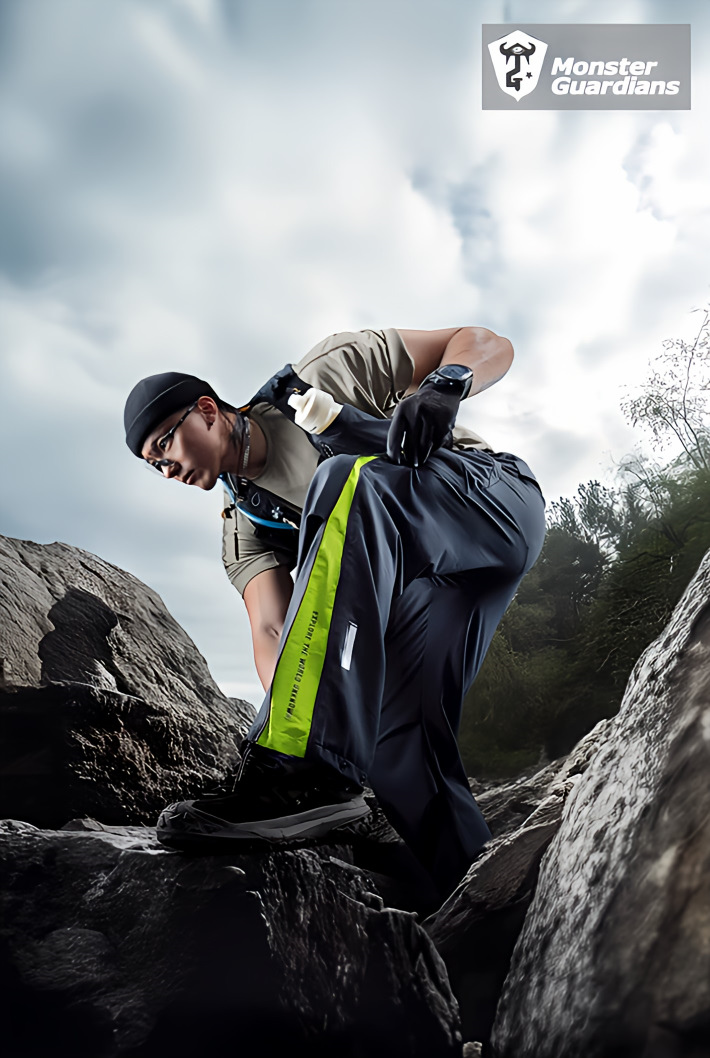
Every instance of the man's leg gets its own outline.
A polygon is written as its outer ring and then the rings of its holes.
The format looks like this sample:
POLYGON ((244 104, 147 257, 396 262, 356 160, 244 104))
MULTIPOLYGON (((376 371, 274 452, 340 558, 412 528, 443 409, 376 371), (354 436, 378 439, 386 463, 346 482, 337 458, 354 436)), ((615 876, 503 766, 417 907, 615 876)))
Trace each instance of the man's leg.
POLYGON ((298 573, 286 620, 274 677, 248 738, 263 747, 295 756, 323 761, 357 783, 365 782, 375 743, 385 670, 384 639, 393 595, 401 589, 401 543, 398 527, 373 486, 363 475, 372 458, 340 455, 321 463, 309 489, 303 516, 298 573))
MULTIPOLYGON (((291 841, 319 836, 338 826, 356 821, 370 812, 363 795, 364 771, 345 758, 322 759, 318 749, 306 755, 316 695, 323 701, 322 689, 327 669, 326 653, 333 636, 335 592, 339 585, 341 564, 350 565, 355 548, 345 545, 345 536, 355 519, 351 517, 352 500, 361 467, 367 459, 339 455, 323 465, 329 469, 314 476, 304 512, 298 577, 286 618, 274 679, 242 751, 242 764, 233 782, 209 795, 167 806, 158 819, 157 834, 162 843, 177 848, 207 848, 243 840, 291 841)), ((389 603, 386 572, 389 548, 379 548, 383 567, 370 581, 370 587, 389 603)), ((385 623, 379 636, 381 653, 385 623)))
MULTIPOLYGON (((538 488, 511 471, 509 459, 478 452, 463 454, 445 451, 437 453, 417 472, 379 458, 338 456, 321 464, 313 480, 304 509, 303 539, 296 585, 287 617, 273 683, 249 736, 260 745, 284 753, 325 762, 356 782, 363 782, 372 766, 378 739, 387 665, 385 639, 399 598, 417 578, 443 584, 467 583, 474 594, 464 618, 467 628, 475 611, 477 646, 460 644, 458 655, 463 689, 470 683, 519 580, 538 555, 544 534, 544 502, 538 488), (486 605, 477 605, 475 593, 486 595, 486 605)), ((460 634, 460 617, 442 612, 438 625, 442 643, 460 634)))
MULTIPOLYGON (((437 452, 419 471, 393 465, 383 457, 335 456, 319 466, 305 502, 298 576, 287 616, 273 682, 248 738, 255 751, 248 755, 257 783, 238 782, 232 799, 213 807, 213 815, 230 822, 219 832, 237 837, 253 832, 254 813, 262 806, 270 819, 257 818, 258 834, 278 840, 305 833, 312 823, 315 834, 363 813, 354 784, 364 782, 375 761, 387 667, 385 639, 394 603, 417 578, 446 582, 486 574, 507 584, 519 579, 538 554, 544 532, 544 503, 537 487, 521 480, 501 458, 478 452, 463 454, 446 451, 437 452)), ((214 821, 199 801, 172 806, 163 814, 164 830, 213 827, 214 821)), ((433 739, 430 757, 447 778, 457 772, 445 763, 456 747, 433 739)), ((444 798, 455 817, 464 792, 460 772, 444 798)), ((450 634, 450 617, 441 616, 441 639, 450 634)), ((512 594, 510 590, 490 629, 490 635, 512 594)), ((441 878, 451 877, 453 867, 435 868, 441 878)), ((396 798, 389 794, 389 811, 397 812, 396 798)), ((426 724, 423 737, 432 739, 433 726, 426 724)), ((491 638, 482 637, 481 658, 491 638)), ((429 826, 423 817, 414 830, 429 826)))
POLYGON ((473 797, 458 750, 457 736, 463 699, 481 665, 494 632, 519 583, 519 576, 512 579, 482 570, 453 581, 415 580, 394 603, 386 639, 387 669, 377 746, 368 779, 387 817, 430 874, 442 900, 454 889, 479 851, 492 835, 473 797))

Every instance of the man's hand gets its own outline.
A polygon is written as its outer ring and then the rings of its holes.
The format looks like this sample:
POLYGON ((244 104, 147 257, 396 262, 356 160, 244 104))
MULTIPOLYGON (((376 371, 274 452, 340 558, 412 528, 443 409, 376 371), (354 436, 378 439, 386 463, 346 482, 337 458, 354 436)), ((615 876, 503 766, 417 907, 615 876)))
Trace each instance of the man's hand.
POLYGON ((453 443, 452 430, 460 402, 460 395, 452 390, 447 391, 426 384, 426 379, 419 390, 399 403, 393 415, 387 438, 387 456, 393 463, 417 467, 423 464, 432 452, 441 447, 451 448, 453 443))

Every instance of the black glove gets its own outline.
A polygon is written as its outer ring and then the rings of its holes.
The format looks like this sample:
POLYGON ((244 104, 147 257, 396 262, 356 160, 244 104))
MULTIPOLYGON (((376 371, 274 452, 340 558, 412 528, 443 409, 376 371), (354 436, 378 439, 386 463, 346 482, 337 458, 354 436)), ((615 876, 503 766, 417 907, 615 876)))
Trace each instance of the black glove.
POLYGON ((453 443, 452 430, 460 402, 460 396, 452 391, 446 392, 423 383, 419 390, 399 403, 393 415, 387 437, 387 455, 391 462, 417 467, 426 461, 431 452, 441 447, 451 448, 453 443))
POLYGON ((453 442, 453 428, 461 399, 467 396, 472 387, 473 373, 469 368, 458 364, 450 364, 438 368, 424 379, 418 391, 400 402, 393 415, 387 438, 387 455, 391 462, 417 467, 427 460, 432 451, 442 447, 452 448, 453 442))

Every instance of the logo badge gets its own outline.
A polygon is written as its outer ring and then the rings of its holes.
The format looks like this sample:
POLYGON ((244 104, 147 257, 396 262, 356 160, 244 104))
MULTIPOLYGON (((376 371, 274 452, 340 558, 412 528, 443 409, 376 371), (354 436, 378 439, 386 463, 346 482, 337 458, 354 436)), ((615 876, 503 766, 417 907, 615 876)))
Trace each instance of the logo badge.
POLYGON ((515 30, 490 43, 488 47, 498 84, 502 91, 518 101, 533 91, 538 83, 547 48, 546 43, 520 30, 515 30))

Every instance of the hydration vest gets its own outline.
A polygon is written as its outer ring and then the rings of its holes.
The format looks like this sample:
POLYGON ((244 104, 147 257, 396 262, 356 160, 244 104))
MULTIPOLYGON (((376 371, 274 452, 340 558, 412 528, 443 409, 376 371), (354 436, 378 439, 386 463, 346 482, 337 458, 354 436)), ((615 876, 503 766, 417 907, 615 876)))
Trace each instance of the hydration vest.
MULTIPOLYGON (((271 546, 293 548, 294 564, 298 548, 298 533, 301 521, 301 512, 296 510, 279 497, 246 478, 226 473, 219 476, 233 499, 233 506, 225 511, 225 517, 231 516, 229 512, 235 508, 252 521, 256 538, 267 540, 271 546)), ((306 433, 311 443, 319 454, 319 465, 324 459, 340 453, 367 455, 385 453, 390 420, 378 418, 345 403, 334 422, 321 435, 306 433)), ((267 403, 276 408, 295 424, 296 410, 288 404, 289 395, 296 393, 302 394, 312 387, 296 374, 291 365, 287 364, 269 380, 239 412, 245 414, 258 403, 267 403)))
MULTIPOLYGON (((237 509, 252 522, 256 537, 265 540, 275 546, 290 548, 297 552, 301 513, 275 494, 244 477, 229 473, 222 473, 220 478, 232 499, 232 505, 224 510, 224 517, 231 517, 231 510, 237 509)), ((247 404, 237 409, 242 414, 247 414, 256 404, 267 403, 276 408, 291 421, 295 423, 296 410, 288 404, 288 397, 294 393, 305 393, 312 386, 298 377, 291 364, 287 364, 266 382, 247 404)), ((333 454, 328 445, 320 442, 313 435, 307 434, 320 456, 319 461, 333 454)))

